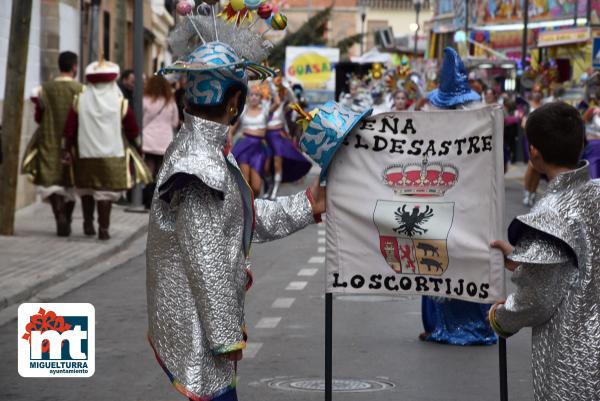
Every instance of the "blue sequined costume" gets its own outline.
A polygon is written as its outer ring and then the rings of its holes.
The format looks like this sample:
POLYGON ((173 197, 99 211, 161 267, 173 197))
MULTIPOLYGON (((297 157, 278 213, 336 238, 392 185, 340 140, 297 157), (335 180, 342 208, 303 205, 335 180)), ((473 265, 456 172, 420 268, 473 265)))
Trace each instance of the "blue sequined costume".
MULTIPOLYGON (((491 305, 451 299, 439 300, 423 295, 422 302, 422 319, 425 332, 429 334, 425 339, 429 341, 455 345, 490 345, 496 343, 497 337, 487 321, 487 315, 491 305)), ((480 96, 470 89, 464 64, 454 49, 447 47, 444 51, 444 61, 442 67, 440 79, 440 88, 432 92, 429 96, 429 101, 434 107, 442 109, 450 109, 459 107, 467 103, 480 100, 480 96)))

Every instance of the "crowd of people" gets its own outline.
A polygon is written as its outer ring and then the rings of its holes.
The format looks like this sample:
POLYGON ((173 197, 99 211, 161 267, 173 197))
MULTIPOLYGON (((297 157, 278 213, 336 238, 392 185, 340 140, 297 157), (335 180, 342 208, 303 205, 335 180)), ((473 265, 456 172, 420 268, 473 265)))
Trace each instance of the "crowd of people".
MULTIPOLYGON (((247 336, 244 327, 244 297, 253 280, 248 261, 252 241, 277 240, 320 220, 325 210, 325 189, 317 178, 306 190, 289 196, 278 196, 281 183, 300 181, 314 165, 300 150, 291 130, 294 113, 307 113, 289 106, 297 101, 293 90, 273 71, 260 65, 261 57, 241 60, 248 49, 264 55, 264 39, 244 33, 251 44, 206 42, 201 38, 217 36, 236 38, 238 28, 225 24, 198 24, 189 19, 183 47, 196 43, 184 53, 184 60, 161 71, 180 75, 173 83, 159 74, 144 80, 143 125, 139 127, 130 103, 136 78, 129 70, 121 75, 118 65, 101 59, 85 68, 86 86, 77 83, 77 55, 66 51, 59 56, 60 76, 42 86, 33 96, 39 128, 25 156, 24 170, 32 175, 43 199, 51 203, 58 236, 69 236, 76 197, 81 197, 84 234, 108 240, 111 208, 136 181, 146 182, 145 204, 150 210, 147 261, 149 340, 159 363, 179 391, 192 400, 236 401, 235 374, 247 336), (226 58, 233 61, 227 65, 214 61, 226 58), (189 42, 197 33, 202 41, 189 42), (98 231, 93 220, 97 209, 98 231)), ((349 77, 349 91, 340 96, 340 106, 359 112, 373 107, 376 112, 473 109, 500 103, 505 115, 505 168, 523 155, 529 161, 524 183, 524 203, 533 207, 532 213, 512 222, 511 240, 515 248, 499 240, 491 245, 505 253, 507 268, 513 272, 517 291, 494 306, 464 301, 423 297, 421 340, 458 345, 489 345, 527 326, 534 326, 534 386, 536 399, 558 399, 555 394, 586 392, 590 401, 600 393, 588 377, 598 373, 598 349, 597 325, 594 271, 597 261, 594 225, 599 185, 589 180, 588 173, 597 174, 600 106, 592 103, 578 109, 557 101, 560 93, 535 85, 524 99, 470 79, 457 52, 447 47, 436 90, 427 90, 419 75, 405 68, 381 79, 349 77), (551 196, 544 196, 536 206, 537 187, 541 179, 548 179, 551 196), (548 268, 549 273, 540 277, 540 264, 548 268)))
MULTIPOLYGON (((525 131, 528 115, 541 106, 556 101, 568 101, 579 111, 586 125, 586 139, 583 159, 589 161, 592 178, 600 178, 600 112, 600 93, 581 94, 576 100, 563 98, 566 92, 558 82, 547 82, 541 78, 547 76, 540 73, 537 81, 534 81, 524 95, 518 92, 505 90, 497 79, 483 80, 471 72, 468 76, 468 83, 471 89, 480 96, 480 100, 471 103, 469 107, 482 107, 496 104, 502 106, 504 113, 504 153, 505 171, 509 170, 510 166, 519 162, 527 164, 523 182, 523 205, 532 207, 537 199, 540 180, 546 180, 546 176, 540 175, 529 163, 529 148, 525 131)), ((395 111, 410 111, 427 110, 431 104, 426 95, 431 83, 426 77, 427 71, 412 71, 408 62, 403 60, 404 64, 399 67, 381 67, 387 72, 375 78, 372 69, 366 76, 348 75, 346 91, 341 93, 339 100, 341 104, 356 111, 372 108, 374 114, 395 111)))
MULTIPOLYGON (((76 197, 81 199, 83 219, 83 233, 88 236, 95 236, 94 209, 98 214, 98 239, 109 240, 110 211, 113 203, 123 200, 135 182, 143 182, 143 204, 149 211, 155 189, 155 182, 163 162, 164 155, 174 136, 183 124, 186 112, 185 75, 181 75, 181 79, 166 78, 157 74, 144 79, 142 127, 138 127, 132 106, 136 78, 133 70, 126 70, 119 76, 119 66, 104 60, 90 64, 85 71, 86 86, 76 81, 78 64, 77 54, 65 52, 59 56, 60 76, 35 90, 31 98, 35 105, 35 120, 40 125, 26 151, 23 171, 31 176, 43 201, 50 202, 56 221, 57 236, 69 236, 76 197)), ((273 200, 277 197, 281 184, 301 180, 313 165, 298 149, 298 141, 290 134, 293 116, 289 106, 297 100, 292 90, 279 76, 264 83, 251 86, 247 94, 248 99, 237 122, 232 126, 228 136, 228 150, 232 148, 246 180, 250 184, 255 197, 261 196, 273 200)))

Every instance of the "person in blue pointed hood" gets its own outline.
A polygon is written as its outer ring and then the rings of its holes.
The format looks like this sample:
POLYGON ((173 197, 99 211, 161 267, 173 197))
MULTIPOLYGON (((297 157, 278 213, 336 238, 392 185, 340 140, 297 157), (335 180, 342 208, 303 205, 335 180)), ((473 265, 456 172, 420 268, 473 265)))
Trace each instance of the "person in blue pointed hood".
MULTIPOLYGON (((441 299, 423 296, 422 301, 422 320, 425 331, 419 335, 420 340, 457 345, 491 345, 496 343, 497 338, 486 318, 491 305, 451 299, 441 299)), ((483 107, 480 96, 469 87, 467 73, 463 63, 458 54, 454 49, 447 47, 444 51, 444 58, 441 70, 439 88, 431 92, 428 97, 430 109, 462 109, 483 107)))

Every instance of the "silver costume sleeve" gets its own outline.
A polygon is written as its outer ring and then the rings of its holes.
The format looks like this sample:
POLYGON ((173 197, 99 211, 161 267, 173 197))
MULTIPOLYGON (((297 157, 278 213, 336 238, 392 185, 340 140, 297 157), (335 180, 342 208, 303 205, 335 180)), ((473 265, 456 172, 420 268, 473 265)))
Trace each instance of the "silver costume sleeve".
POLYGON ((547 322, 552 316, 563 299, 571 283, 571 278, 576 267, 569 262, 547 265, 523 264, 516 268, 511 279, 517 287, 516 291, 508 296, 504 305, 499 305, 496 311, 495 319, 504 332, 515 333, 524 327, 535 327, 547 322))
POLYGON ((304 191, 294 195, 283 197, 279 197, 274 201, 259 199, 254 201, 256 216, 256 224, 254 236, 254 242, 264 242, 279 239, 287 236, 315 222, 310 203, 304 191))
POLYGON ((239 288, 236 282, 234 269, 228 269, 228 260, 232 257, 229 253, 227 245, 229 241, 223 230, 227 225, 223 220, 221 206, 222 201, 217 192, 202 183, 198 182, 186 186, 181 190, 175 228, 183 258, 186 272, 197 307, 200 321, 206 335, 210 349, 217 354, 243 348, 243 334, 241 324, 243 312, 243 306, 238 295, 239 288))

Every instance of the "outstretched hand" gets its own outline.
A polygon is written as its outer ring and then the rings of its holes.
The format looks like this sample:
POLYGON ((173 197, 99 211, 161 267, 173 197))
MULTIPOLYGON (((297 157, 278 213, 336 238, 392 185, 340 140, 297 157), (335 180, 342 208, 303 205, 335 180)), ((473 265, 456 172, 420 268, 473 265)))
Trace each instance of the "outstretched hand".
POLYGON ((321 186, 319 178, 317 176, 309 188, 312 194, 312 199, 310 199, 311 203, 312 210, 314 215, 320 215, 326 211, 326 187, 321 186))
POLYGON ((504 257, 504 261, 506 269, 510 270, 511 272, 515 270, 519 265, 519 263, 510 260, 506 257, 514 251, 514 247, 507 242, 503 240, 495 240, 489 245, 493 248, 498 249, 503 253, 504 257))

